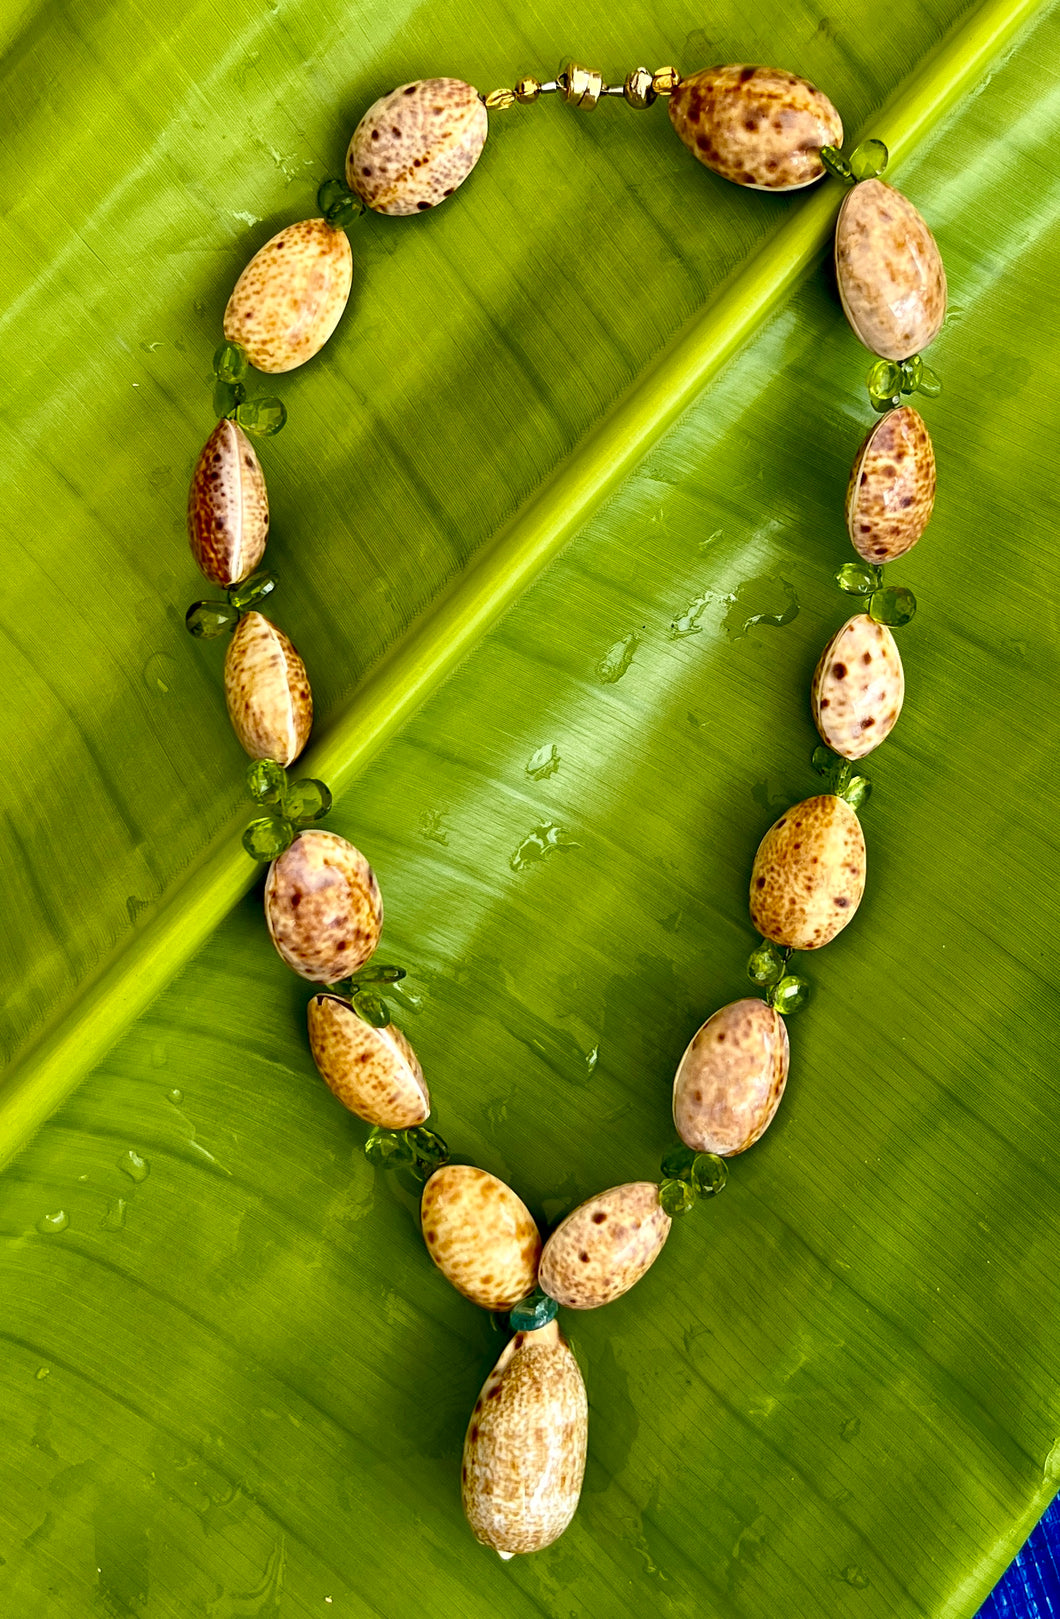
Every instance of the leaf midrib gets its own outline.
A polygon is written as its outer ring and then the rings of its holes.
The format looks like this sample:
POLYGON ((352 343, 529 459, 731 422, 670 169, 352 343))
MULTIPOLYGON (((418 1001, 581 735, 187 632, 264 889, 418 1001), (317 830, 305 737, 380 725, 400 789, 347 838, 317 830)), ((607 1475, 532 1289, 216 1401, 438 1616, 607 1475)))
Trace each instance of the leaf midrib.
MULTIPOLYGON (((403 641, 373 671, 303 760, 307 773, 327 780, 336 793, 343 791, 470 653, 718 373, 755 334, 826 249, 840 198, 837 188, 826 181, 782 225, 665 348, 457 579, 442 591, 403 641)), ((146 922, 83 983, 72 1006, 61 1007, 10 1067, 0 1094, 0 1171, 200 948, 255 881, 257 869, 242 851, 239 836, 245 812, 228 823, 146 922)), ((986 0, 938 48, 871 121, 871 132, 889 146, 892 173, 999 60, 1048 0, 986 0)))

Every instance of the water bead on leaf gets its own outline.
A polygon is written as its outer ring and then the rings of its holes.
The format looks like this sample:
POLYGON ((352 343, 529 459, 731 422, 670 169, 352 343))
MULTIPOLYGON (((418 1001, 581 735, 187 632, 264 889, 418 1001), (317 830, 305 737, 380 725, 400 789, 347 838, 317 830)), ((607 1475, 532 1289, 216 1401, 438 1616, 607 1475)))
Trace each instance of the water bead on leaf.
POLYGON ((820 147, 820 158, 827 170, 834 176, 846 184, 853 184, 855 177, 851 165, 838 149, 830 145, 820 147))
POLYGON ((785 1016, 802 1008, 810 998, 811 988, 807 981, 795 975, 787 975, 778 982, 769 993, 768 1000, 775 1010, 785 1016))
POLYGON ((276 859, 290 846, 294 836, 294 829, 285 818, 277 816, 267 816, 251 822, 243 833, 242 843, 245 850, 253 859, 264 862, 270 862, 276 859))
POLYGON ((679 1217, 691 1211, 696 1205, 697 1195, 692 1186, 684 1180, 668 1179, 662 1182, 659 1189, 659 1202, 664 1212, 672 1217, 679 1217))
POLYGON ((246 398, 246 389, 242 383, 216 380, 213 392, 213 407, 218 418, 231 417, 246 398))
POLYGON ((255 607, 275 590, 279 577, 271 571, 262 570, 231 586, 227 591, 229 603, 242 613, 255 607))
POLYGON ((888 149, 882 141, 871 137, 858 145, 850 155, 849 165, 854 178, 859 181, 877 178, 885 169, 889 159, 888 149))
POLYGON ((783 974, 786 962, 786 954, 770 941, 764 941, 748 956, 747 973, 752 982, 760 986, 770 985, 778 981, 783 974))
POLYGON ((206 639, 219 637, 231 629, 239 620, 239 613, 224 602, 198 601, 188 609, 185 619, 186 628, 195 638, 206 639))
POLYGON ((696 1152, 682 1143, 671 1147, 661 1160, 660 1171, 664 1180, 685 1180, 690 1177, 696 1152))
POLYGON ((519 1302, 509 1313, 508 1320, 513 1332, 534 1331, 546 1325, 557 1316, 559 1308, 558 1303, 539 1288, 535 1292, 519 1302))
POLYGON ((324 782, 314 778, 303 778, 293 783, 288 791, 286 811, 290 819, 298 825, 309 823, 320 819, 327 815, 332 807, 333 799, 331 792, 324 782))
POLYGON ((237 383, 245 377, 248 367, 247 353, 240 344, 226 341, 216 351, 213 360, 214 376, 223 383, 237 383))
POLYGON ((370 990, 359 990, 355 988, 352 1001, 353 1008, 364 1021, 377 1028, 385 1028, 391 1021, 389 1006, 381 996, 370 990))
POLYGON ((238 404, 235 413, 235 421, 247 432, 256 436, 271 436, 281 431, 287 420, 286 408, 280 400, 273 396, 262 396, 238 404))
POLYGON ((262 759, 254 762, 249 766, 246 773, 247 787, 252 797, 261 804, 276 804, 282 802, 286 789, 286 772, 280 764, 270 759, 262 759))
POLYGON ((861 595, 869 595, 880 586, 881 570, 873 565, 862 562, 848 562, 835 572, 834 577, 841 590, 848 594, 861 595))
POLYGON ((876 622, 891 627, 899 627, 911 621, 916 612, 917 606, 916 599, 912 591, 904 587, 885 587, 875 591, 871 596, 868 607, 869 616, 876 622))
POLYGON ((713 1196, 721 1192, 727 1184, 728 1171, 725 1159, 714 1153, 697 1153, 692 1170, 692 1185, 701 1197, 713 1196))
POLYGON ((852 777, 844 787, 840 796, 857 812, 866 804, 872 793, 872 784, 869 778, 859 775, 852 777))

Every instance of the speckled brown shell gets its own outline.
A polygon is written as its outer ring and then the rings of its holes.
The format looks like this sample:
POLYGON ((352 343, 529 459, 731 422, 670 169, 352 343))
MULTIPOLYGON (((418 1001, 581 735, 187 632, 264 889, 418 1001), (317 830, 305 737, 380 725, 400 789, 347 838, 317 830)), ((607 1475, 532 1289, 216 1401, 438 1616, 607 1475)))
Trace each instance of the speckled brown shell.
POLYGON ((821 145, 841 146, 844 134, 839 114, 826 96, 807 81, 785 71, 769 67, 735 64, 704 69, 682 80, 669 98, 669 114, 676 132, 696 157, 725 179, 750 188, 777 191, 800 188, 816 182, 826 172, 819 156, 821 145))
POLYGON ((537 1330, 517 1333, 504 1348, 475 1405, 465 1440, 462 1473, 463 1509, 475 1537, 505 1558, 540 1550, 559 1537, 571 1521, 578 1504, 587 1450, 588 1402, 580 1370, 555 1321, 537 1330))
POLYGON ((240 744, 253 759, 272 759, 285 766, 293 762, 305 747, 312 726, 312 698, 304 663, 286 635, 260 613, 249 611, 241 618, 231 637, 225 661, 225 692, 230 718, 240 744))
POLYGON ((446 199, 467 178, 481 154, 488 130, 488 114, 475 89, 462 81, 449 78, 431 78, 403 85, 372 105, 356 129, 349 146, 346 163, 347 184, 372 210, 391 215, 408 215, 430 209, 446 199))
POLYGON ((870 351, 886 359, 901 360, 919 353, 931 343, 940 330, 946 311, 946 278, 938 248, 925 221, 907 197, 874 178, 849 189, 837 220, 835 258, 839 290, 844 311, 857 337, 870 351))
POLYGON ((866 852, 862 828, 852 808, 835 795, 820 795, 803 801, 786 812, 764 836, 754 860, 750 892, 751 922, 764 937, 795 950, 812 950, 827 944, 854 916, 865 888, 866 852))
POLYGON ((318 218, 288 225, 261 248, 240 275, 224 314, 224 335, 229 341, 243 344, 251 364, 265 373, 285 373, 303 364, 317 354, 334 331, 345 308, 352 284, 353 259, 346 233, 318 218))
POLYGON ((657 1183, 639 1182, 620 1185, 589 1199, 572 1212, 548 1239, 541 1260, 538 1279, 541 1288, 565 1307, 588 1310, 609 1303, 630 1289, 654 1262, 669 1233, 671 1220, 659 1203, 657 1183))
POLYGON ((430 1099, 420 1065, 408 1040, 393 1024, 377 1029, 360 1018, 347 1001, 332 995, 318 995, 308 1002, 309 1043, 317 1068, 333 1093, 357 1116, 374 1125, 398 1131, 423 1124, 430 1113, 430 1099))
POLYGON ((263 471, 250 440, 236 423, 222 418, 209 437, 195 467, 189 493, 188 528, 191 550, 200 569, 209 582, 226 587, 244 579, 255 569, 265 551, 269 522, 267 494, 263 471))
POLYGON ((783 1017, 760 999, 746 998, 723 1007, 704 1023, 685 1051, 676 1074, 673 1095, 673 1117, 680 1138, 693 1150, 728 1156, 744 1151, 759 1139, 773 1119, 783 1095, 789 1068, 789 1042, 783 1017))
POLYGON ((318 983, 336 983, 364 964, 377 946, 383 923, 383 905, 376 877, 364 856, 349 841, 330 831, 313 829, 302 832, 271 866, 265 889, 265 912, 270 935, 281 957, 298 975, 318 983))
POLYGON ((847 488, 845 517, 853 547, 868 562, 880 566, 904 554, 918 542, 931 516, 936 492, 936 466, 930 434, 918 412, 910 406, 902 406, 883 415, 866 436, 858 452, 847 488))
POLYGON ((513 1190, 495 1176, 473 1166, 448 1164, 435 1172, 425 1185, 420 1208, 421 1227, 430 1257, 455 1288, 474 1303, 490 1310, 510 1309, 535 1289, 541 1246, 540 1235, 531 1214, 513 1190))
POLYGON ((852 616, 829 641, 820 657, 811 686, 811 705, 814 721, 826 746, 850 761, 862 758, 886 739, 899 717, 904 697, 904 672, 897 644, 889 628, 872 620, 867 614, 852 616))

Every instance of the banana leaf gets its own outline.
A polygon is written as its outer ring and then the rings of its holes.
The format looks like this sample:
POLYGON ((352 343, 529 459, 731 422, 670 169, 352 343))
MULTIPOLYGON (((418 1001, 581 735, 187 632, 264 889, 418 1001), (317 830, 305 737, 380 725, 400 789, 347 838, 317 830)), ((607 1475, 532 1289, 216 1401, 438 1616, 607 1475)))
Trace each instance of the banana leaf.
MULTIPOLYGON (((697 1614, 956 1619, 974 1613, 1060 1480, 1056 1038, 1056 452, 1060 13, 1027 0, 712 8, 387 5, 30 0, 4 13, 4 451, 4 1080, 0 1086, 0 1594, 4 1613, 33 1616, 697 1614), (655 1268, 609 1309, 564 1318, 591 1394, 590 1456, 579 1514, 553 1548, 504 1564, 473 1541, 459 1511, 459 1459, 467 1417, 504 1334, 438 1277, 418 1237, 414 1192, 364 1160, 365 1129, 324 1090, 307 1052, 304 991, 267 944, 258 876, 238 840, 252 812, 221 692, 222 646, 185 636, 183 610, 202 591, 183 537, 186 482, 211 424, 210 363, 227 294, 248 256, 287 220, 309 216, 363 109, 397 82, 442 72, 491 88, 555 73, 569 54, 616 79, 638 64, 775 61, 823 86, 849 131, 888 141, 894 178, 931 221, 950 275, 951 312, 930 357, 946 389, 925 407, 941 468, 937 512, 921 545, 892 570, 921 603, 901 642, 909 695, 896 732, 869 764, 869 890, 853 925, 806 965, 814 1000, 791 1024, 794 1069, 781 1115, 715 1200, 677 1224, 655 1268)), ((747 878, 758 839, 784 807, 818 790, 806 688, 820 649, 851 608, 831 577, 851 555, 841 513, 848 468, 868 422, 864 354, 843 320, 827 257, 839 186, 779 198, 729 187, 691 160, 661 106, 575 112, 549 97, 495 116, 482 162, 447 208, 358 224, 350 311, 321 357, 280 384, 290 424, 264 447, 280 620, 308 661, 318 722, 304 768, 337 791, 331 824, 373 861, 387 902, 384 954, 409 968, 393 1008, 420 1055, 451 1150, 512 1183, 545 1226, 596 1189, 658 1173, 676 1061, 703 1018, 747 990, 747 878)))

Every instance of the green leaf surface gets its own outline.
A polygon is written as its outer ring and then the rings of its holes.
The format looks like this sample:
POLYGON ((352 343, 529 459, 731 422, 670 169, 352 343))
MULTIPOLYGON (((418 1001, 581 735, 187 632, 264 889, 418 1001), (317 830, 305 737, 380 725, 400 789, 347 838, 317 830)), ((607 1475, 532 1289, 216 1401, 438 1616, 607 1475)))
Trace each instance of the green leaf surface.
MULTIPOLYGON (((1060 1478, 1056 1127, 1056 450, 1060 18, 1050 6, 863 1, 660 16, 653 7, 379 7, 42 3, 0 19, 6 104, 2 444, 5 473, 5 1079, 0 1086, 0 1599, 5 1615, 185 1616, 642 1614, 952 1619, 973 1614, 1060 1478), (947 388, 924 406, 940 464, 940 500, 923 544, 889 571, 921 604, 900 642, 909 691, 893 738, 867 761, 869 889, 853 926, 802 966, 815 998, 791 1023, 793 1074, 779 1119, 631 1293, 604 1311, 563 1318, 590 1388, 590 1457, 579 1515, 554 1548, 504 1565, 473 1541, 459 1511, 459 1454, 471 1405, 504 1338, 431 1267, 408 1192, 363 1160, 365 1130, 318 1081, 305 1039, 305 989, 271 951, 240 830, 253 813, 220 690, 223 643, 190 641, 182 614, 202 588, 183 539, 186 481, 211 424, 209 367, 226 297, 248 256, 287 220, 309 216, 364 107, 396 82, 439 72, 491 87, 557 71, 567 52, 617 78, 639 62, 771 61, 808 75, 837 102, 850 136, 886 139, 895 179, 931 221, 948 267, 951 314, 929 357, 947 388)), ((693 163, 660 106, 575 113, 553 98, 494 117, 482 162, 449 206, 416 220, 365 219, 354 228, 355 292, 337 336, 314 364, 279 381, 290 425, 262 448, 273 514, 274 613, 307 658, 316 696, 316 741, 300 767, 337 791, 329 823, 369 855, 387 899, 384 956, 410 969, 387 993, 420 1056, 452 1151, 506 1178, 546 1224, 601 1187, 658 1173, 675 1065, 700 1021, 747 990, 747 876, 759 837, 785 806, 816 791, 806 688, 820 649, 851 607, 830 579, 851 554, 841 515, 847 471, 869 420, 865 355, 845 324, 825 260, 839 186, 778 198, 731 188, 693 163)))

